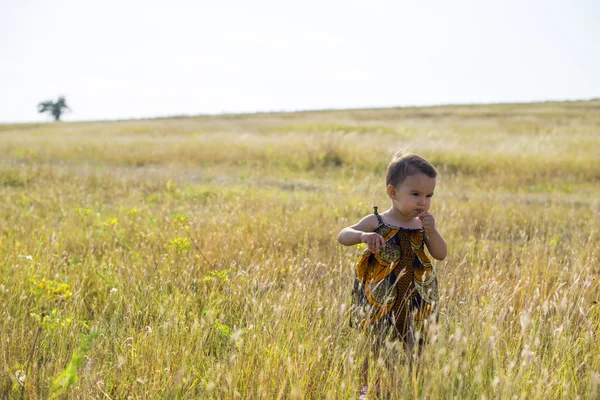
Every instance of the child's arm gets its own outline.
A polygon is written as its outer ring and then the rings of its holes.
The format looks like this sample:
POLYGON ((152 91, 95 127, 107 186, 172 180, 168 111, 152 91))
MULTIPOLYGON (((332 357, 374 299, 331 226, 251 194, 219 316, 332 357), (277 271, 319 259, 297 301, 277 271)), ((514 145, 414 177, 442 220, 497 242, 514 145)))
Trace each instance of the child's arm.
POLYGON ((342 229, 338 235, 338 241, 342 244, 348 246, 355 245, 361 243, 366 243, 370 251, 374 253, 378 251, 385 246, 385 241, 382 236, 374 232, 379 224, 377 218, 373 213, 361 219, 358 223, 346 228, 342 229))
POLYGON ((433 216, 426 212, 418 216, 423 224, 423 228, 425 232, 425 243, 428 249, 431 256, 440 261, 444 259, 447 255, 447 246, 445 241, 441 235, 435 227, 435 220, 433 216))

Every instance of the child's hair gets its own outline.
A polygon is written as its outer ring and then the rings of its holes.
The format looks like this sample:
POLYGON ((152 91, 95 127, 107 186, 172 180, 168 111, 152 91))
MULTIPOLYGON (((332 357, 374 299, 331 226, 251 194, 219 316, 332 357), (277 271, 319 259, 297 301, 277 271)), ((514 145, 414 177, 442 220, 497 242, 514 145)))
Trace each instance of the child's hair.
POLYGON ((436 178, 437 172, 435 168, 426 160, 420 156, 412 153, 405 153, 402 151, 398 151, 393 157, 387 169, 386 178, 386 186, 391 185, 397 187, 409 176, 419 172, 421 172, 432 178, 436 178))

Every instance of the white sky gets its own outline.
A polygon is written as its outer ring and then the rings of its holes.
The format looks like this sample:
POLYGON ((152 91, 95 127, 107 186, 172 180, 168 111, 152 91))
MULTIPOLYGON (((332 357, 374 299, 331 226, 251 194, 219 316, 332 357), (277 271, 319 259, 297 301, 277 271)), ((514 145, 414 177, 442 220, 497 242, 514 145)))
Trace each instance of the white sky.
POLYGON ((0 122, 49 121, 51 117, 37 113, 38 102, 64 95, 73 111, 63 120, 120 119, 188 114, 342 108, 577 99, 600 97, 600 3, 596 0, 479 0, 344 1, 312 0, 289 2, 278 0, 100 0, 0 0, 0 122))

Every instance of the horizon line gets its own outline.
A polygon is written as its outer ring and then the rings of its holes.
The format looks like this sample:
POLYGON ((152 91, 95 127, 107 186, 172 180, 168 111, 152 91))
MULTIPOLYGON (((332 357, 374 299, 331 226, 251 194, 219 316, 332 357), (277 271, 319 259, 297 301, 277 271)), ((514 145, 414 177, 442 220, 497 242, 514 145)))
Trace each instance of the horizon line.
POLYGON ((454 103, 440 103, 415 105, 379 106, 353 107, 347 108, 324 108, 289 110, 277 110, 229 112, 206 113, 192 114, 179 114, 160 116, 132 118, 100 119, 79 120, 71 121, 23 122, 0 122, 0 125, 32 125, 53 124, 57 122, 69 124, 84 123, 113 122, 143 121, 152 120, 193 118, 206 117, 235 116, 248 116, 266 114, 295 114, 325 112, 350 111, 362 111, 404 109, 418 109, 450 107, 488 106, 503 105, 531 105, 536 104, 559 103, 591 102, 600 101, 600 97, 592 97, 592 98, 549 100, 525 101, 488 102, 454 103))

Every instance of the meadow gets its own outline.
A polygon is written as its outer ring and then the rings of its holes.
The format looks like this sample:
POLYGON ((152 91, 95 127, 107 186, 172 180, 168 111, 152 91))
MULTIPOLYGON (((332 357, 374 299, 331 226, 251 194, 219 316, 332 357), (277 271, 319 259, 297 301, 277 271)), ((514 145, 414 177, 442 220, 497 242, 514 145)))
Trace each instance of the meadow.
POLYGON ((381 399, 600 399, 600 100, 589 101, 225 115, 127 121, 0 125, 0 398, 24 399, 75 398, 132 399, 357 399, 364 351, 360 336, 347 325, 354 262, 362 249, 341 246, 336 239, 338 231, 372 212, 372 207, 388 208, 384 179, 386 166, 395 150, 407 149, 427 157, 440 171, 431 211, 449 246, 449 257, 436 264, 440 285, 440 323, 433 327, 416 371, 409 371, 401 357, 390 371, 383 360, 371 363, 371 377, 382 376, 381 399))

